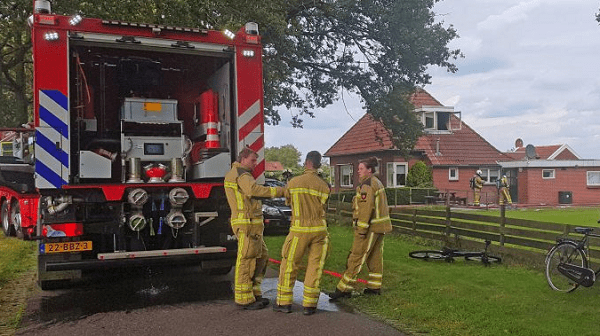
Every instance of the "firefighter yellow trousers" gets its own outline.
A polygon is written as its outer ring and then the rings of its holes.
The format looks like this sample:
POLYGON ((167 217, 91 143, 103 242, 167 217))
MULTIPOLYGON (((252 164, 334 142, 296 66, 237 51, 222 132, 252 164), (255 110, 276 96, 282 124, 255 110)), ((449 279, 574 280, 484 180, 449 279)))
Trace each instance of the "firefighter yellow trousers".
POLYGON ((502 205, 503 205, 505 201, 510 205, 512 205, 512 200, 510 196, 508 188, 504 187, 500 189, 499 204, 502 205))
POLYGON ((382 283, 384 234, 379 233, 369 232, 365 235, 361 235, 355 231, 354 236, 354 241, 347 262, 347 268, 337 286, 337 289, 343 292, 350 292, 355 287, 357 275, 361 272, 362 265, 366 263, 369 273, 367 288, 374 289, 380 289, 382 283))
POLYGON ((255 296, 262 296, 261 288, 261 284, 265 274, 268 260, 268 251, 263 239, 262 235, 249 235, 240 230, 236 233, 238 240, 238 249, 235 270, 235 281, 234 294, 236 303, 242 305, 250 304, 256 301, 255 296))
POLYGON ((477 188, 476 188, 474 190, 474 205, 478 206, 480 203, 481 193, 481 189, 477 188))
POLYGON ((292 232, 287 236, 282 249, 282 261, 280 266, 279 281, 277 288, 277 305, 288 305, 293 303, 293 289, 304 254, 308 255, 306 271, 304 282, 303 307, 316 307, 317 305, 320 293, 320 282, 325 261, 329 245, 329 239, 326 231, 305 233, 292 232))

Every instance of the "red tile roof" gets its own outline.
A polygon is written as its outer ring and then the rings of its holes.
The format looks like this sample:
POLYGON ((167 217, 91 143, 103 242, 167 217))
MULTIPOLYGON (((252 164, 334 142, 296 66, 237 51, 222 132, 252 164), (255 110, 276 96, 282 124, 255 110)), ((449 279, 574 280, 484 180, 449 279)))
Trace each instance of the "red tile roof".
MULTIPOLYGON (((569 150, 568 146, 562 145, 535 146, 535 151, 536 155, 535 159, 548 160, 550 157, 555 156, 554 159, 561 160, 575 160, 579 159, 576 154, 575 154, 569 150)), ((512 152, 504 153, 515 160, 526 160, 526 152, 525 147, 518 147, 512 152)))
MULTIPOLYGON (((456 116, 452 116, 451 121, 452 132, 440 134, 423 134, 416 143, 415 150, 422 151, 429 159, 433 165, 463 165, 472 164, 476 165, 487 164, 494 164, 498 161, 512 161, 509 157, 499 151, 463 122, 459 120, 456 116)), ((326 152, 325 156, 336 156, 394 149, 395 148, 388 133, 381 123, 374 121, 370 114, 366 114, 353 126, 326 152)), ((425 106, 444 106, 424 90, 420 89, 410 98, 416 109, 425 106)))

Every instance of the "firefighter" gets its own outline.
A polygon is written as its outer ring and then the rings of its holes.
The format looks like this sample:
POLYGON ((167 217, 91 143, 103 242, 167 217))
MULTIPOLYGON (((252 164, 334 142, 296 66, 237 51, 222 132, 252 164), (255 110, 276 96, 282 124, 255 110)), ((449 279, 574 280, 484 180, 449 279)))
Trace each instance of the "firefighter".
POLYGON ((325 205, 330 193, 329 185, 319 176, 317 170, 321 164, 321 154, 317 151, 312 151, 307 154, 305 162, 305 170, 303 174, 291 179, 285 189, 286 202, 291 205, 292 211, 291 227, 282 249, 282 260, 279 275, 279 282, 277 288, 277 300, 274 311, 290 313, 293 299, 293 290, 299 268, 304 256, 308 255, 304 282, 303 305, 303 315, 311 315, 315 313, 320 293, 320 281, 329 244, 329 240, 325 215, 325 205))
POLYGON ((377 159, 373 157, 360 161, 358 167, 359 183, 353 201, 354 241, 347 262, 347 268, 333 293, 329 294, 331 302, 343 297, 350 297, 356 283, 356 278, 359 273, 364 262, 367 266, 369 271, 368 282, 364 294, 379 296, 382 282, 383 264, 383 243, 384 235, 392 230, 387 200, 384 187, 378 178, 373 175, 377 166, 377 159))
POLYGON ((512 201, 511 197, 509 193, 509 187, 508 180, 506 176, 507 175, 503 175, 499 183, 499 194, 500 192, 499 199, 499 204, 503 206, 505 201, 510 205, 508 206, 512 206, 512 201))
POLYGON ((262 204, 258 197, 283 197, 283 187, 267 187, 258 185, 252 175, 252 171, 257 165, 258 154, 249 148, 244 148, 239 155, 238 161, 232 164, 232 169, 225 175, 225 192, 231 211, 231 223, 232 229, 238 240, 238 248, 234 284, 235 303, 244 309, 253 310, 265 308, 269 303, 268 299, 262 298, 261 285, 265 273, 268 260, 268 251, 263 239, 263 232, 264 226, 262 212, 262 204))
POLYGON ((484 182, 481 176, 482 175, 482 171, 481 170, 477 170, 475 175, 472 178, 471 188, 474 190, 474 203, 475 207, 480 205, 481 191, 484 182))

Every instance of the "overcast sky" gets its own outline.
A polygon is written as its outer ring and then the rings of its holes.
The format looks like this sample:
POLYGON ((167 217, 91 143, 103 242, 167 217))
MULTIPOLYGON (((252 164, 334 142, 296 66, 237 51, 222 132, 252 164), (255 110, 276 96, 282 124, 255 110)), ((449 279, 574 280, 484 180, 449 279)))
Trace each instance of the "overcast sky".
MULTIPOLYGON (((452 74, 438 68, 431 68, 432 83, 424 88, 445 106, 453 106, 456 111, 461 111, 463 120, 500 151, 512 150, 518 137, 526 144, 541 145, 567 144, 584 159, 600 159, 600 27, 595 20, 600 1, 582 0, 444 0, 433 9, 447 25, 452 24, 460 35, 449 47, 462 49, 465 57, 456 62, 459 72, 452 74)), ((294 144, 304 155, 311 150, 326 151, 365 113, 357 97, 346 94, 345 99, 323 110, 316 111, 316 119, 305 118, 304 129, 293 129, 289 123, 289 113, 282 111, 282 123, 278 126, 266 126, 266 147, 294 144)))

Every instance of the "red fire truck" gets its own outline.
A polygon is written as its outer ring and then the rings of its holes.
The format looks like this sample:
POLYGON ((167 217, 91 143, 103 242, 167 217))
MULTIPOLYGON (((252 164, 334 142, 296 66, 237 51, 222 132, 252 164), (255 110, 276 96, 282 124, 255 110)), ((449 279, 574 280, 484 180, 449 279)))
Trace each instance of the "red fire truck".
POLYGON ((56 281, 81 277, 81 270, 155 264, 192 263, 212 273, 227 273, 235 263, 236 241, 228 223, 230 213, 224 194, 224 177, 240 150, 247 146, 259 153, 259 164, 254 174, 260 180, 264 171, 264 128, 261 47, 257 23, 248 23, 236 33, 150 24, 141 24, 52 14, 49 1, 35 1, 35 10, 31 20, 34 69, 35 143, 35 185, 39 193, 37 236, 39 240, 39 282, 42 288, 50 287, 56 281))

